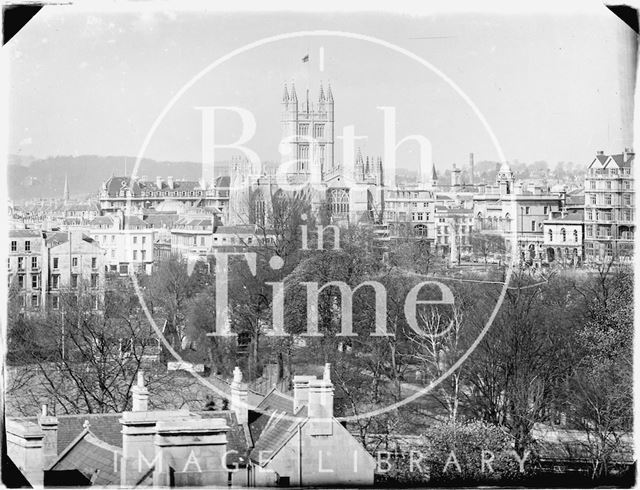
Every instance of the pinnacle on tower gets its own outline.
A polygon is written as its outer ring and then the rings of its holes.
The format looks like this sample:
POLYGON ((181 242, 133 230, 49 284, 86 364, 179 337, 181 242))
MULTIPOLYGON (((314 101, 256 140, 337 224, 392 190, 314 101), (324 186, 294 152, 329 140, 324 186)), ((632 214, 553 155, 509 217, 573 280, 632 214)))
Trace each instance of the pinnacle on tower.
POLYGON ((363 162, 363 158, 360 147, 359 146, 357 151, 356 158, 356 164, 362 164, 363 162))
POLYGON ((297 95, 295 90, 295 86, 294 82, 292 82, 291 87, 291 91, 290 95, 289 100, 294 102, 298 102, 297 95))
POLYGON ((283 95, 282 102, 288 102, 289 100, 289 94, 287 89, 287 85, 285 82, 284 87, 284 91, 283 95))
POLYGON ((335 102, 334 101, 333 97, 330 83, 328 84, 327 95, 327 101, 331 103, 335 102))
POLYGON ((319 102, 321 102, 321 103, 325 101, 325 96, 322 83, 321 81, 320 85, 319 102))

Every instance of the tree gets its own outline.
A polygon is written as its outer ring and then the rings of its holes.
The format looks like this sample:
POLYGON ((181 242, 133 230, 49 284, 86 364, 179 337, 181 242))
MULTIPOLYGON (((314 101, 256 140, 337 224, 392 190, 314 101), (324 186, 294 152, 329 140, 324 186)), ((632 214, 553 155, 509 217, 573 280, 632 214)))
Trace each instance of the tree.
POLYGON ((593 479, 607 477, 624 444, 624 438, 633 428, 633 284, 631 276, 623 270, 614 273, 600 274, 590 281, 596 283, 591 301, 588 306, 588 320, 576 336, 577 350, 575 369, 569 383, 566 406, 574 423, 587 434, 588 443, 585 447, 591 461, 591 475, 593 479))
MULTIPOLYGON (((515 285, 506 292, 504 302, 488 333, 470 358, 465 381, 470 387, 467 406, 478 418, 505 428, 513 439, 515 449, 521 457, 532 442, 531 432, 534 424, 546 420, 550 409, 556 400, 556 389, 569 375, 571 370, 573 326, 569 318, 562 328, 558 328, 558 318, 566 318, 566 311, 576 307, 577 303, 571 300, 563 304, 558 300, 559 292, 566 290, 563 283, 554 284, 552 277, 548 284, 532 282, 536 279, 522 272, 511 280, 515 285)), ((496 288, 493 293, 495 300, 500 290, 496 288)))
POLYGON ((473 253, 482 257, 483 257, 485 265, 488 263, 488 259, 491 255, 496 254, 503 255, 506 250, 505 239, 501 235, 479 232, 473 232, 470 238, 473 253))
MULTIPOLYGON (((130 408, 131 388, 137 379, 137 372, 147 366, 147 357, 157 353, 158 342, 140 310, 137 297, 130 288, 121 287, 107 292, 103 310, 92 309, 92 297, 82 291, 62 291, 60 297, 60 311, 27 320, 38 341, 29 368, 33 375, 30 385, 16 392, 15 403, 23 413, 30 415, 38 410, 43 402, 47 402, 52 410, 65 413, 84 413, 121 412, 130 408)), ((147 373, 147 384, 151 390, 159 387, 165 374, 159 370, 149 369, 147 373)))
POLYGON ((165 337, 175 349, 180 349, 185 336, 185 326, 190 304, 195 295, 204 285, 206 278, 203 262, 190 273, 187 260, 176 255, 172 256, 159 262, 156 269, 148 279, 145 294, 150 309, 153 313, 162 315, 166 320, 165 337))

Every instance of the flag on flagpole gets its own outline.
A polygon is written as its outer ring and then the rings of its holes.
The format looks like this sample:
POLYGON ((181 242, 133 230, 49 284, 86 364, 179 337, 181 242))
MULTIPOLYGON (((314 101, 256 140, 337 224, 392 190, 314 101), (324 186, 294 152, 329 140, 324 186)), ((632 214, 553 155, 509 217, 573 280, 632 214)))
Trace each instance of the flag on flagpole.
POLYGON ((309 61, 309 56, 308 54, 306 55, 302 58, 302 62, 305 63, 309 61))

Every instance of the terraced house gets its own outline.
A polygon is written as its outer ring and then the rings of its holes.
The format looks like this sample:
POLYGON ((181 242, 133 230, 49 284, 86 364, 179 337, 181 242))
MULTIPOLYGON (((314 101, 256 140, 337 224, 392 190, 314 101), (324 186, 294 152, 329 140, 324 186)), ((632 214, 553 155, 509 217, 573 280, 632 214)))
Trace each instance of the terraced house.
POLYGON ((91 308, 100 310, 104 298, 105 284, 105 254, 96 241, 80 232, 47 232, 26 229, 9 231, 9 257, 8 262, 10 291, 22 312, 28 314, 35 314, 60 309, 62 296, 68 294, 70 299, 81 294, 88 294, 91 299, 91 308))
POLYGON ((622 260, 631 260, 635 230, 634 181, 633 165, 634 161, 634 152, 627 147, 623 153, 606 156, 603 151, 599 151, 588 167, 585 183, 585 255, 588 262, 596 262, 611 258, 622 260))

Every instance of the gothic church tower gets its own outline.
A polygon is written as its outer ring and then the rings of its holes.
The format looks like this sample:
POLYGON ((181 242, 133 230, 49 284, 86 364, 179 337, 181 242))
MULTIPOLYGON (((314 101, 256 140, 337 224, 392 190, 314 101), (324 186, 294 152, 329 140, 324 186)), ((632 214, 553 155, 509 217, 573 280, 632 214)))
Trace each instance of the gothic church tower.
POLYGON ((282 101, 282 115, 281 119, 282 135, 282 143, 289 152, 282 155, 282 163, 289 163, 288 172, 295 180, 309 180, 309 175, 313 178, 323 179, 323 175, 334 167, 334 101, 330 85, 325 93, 321 83, 320 88, 317 104, 310 103, 308 90, 303 101, 299 102, 294 83, 289 91, 285 83, 282 101), (291 160, 297 160, 294 164, 291 160))

